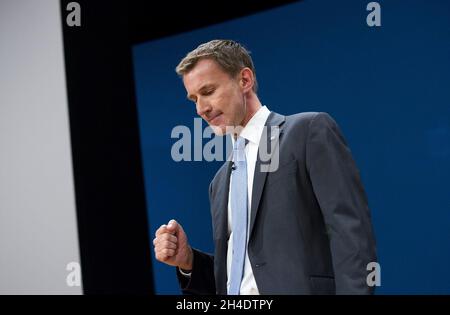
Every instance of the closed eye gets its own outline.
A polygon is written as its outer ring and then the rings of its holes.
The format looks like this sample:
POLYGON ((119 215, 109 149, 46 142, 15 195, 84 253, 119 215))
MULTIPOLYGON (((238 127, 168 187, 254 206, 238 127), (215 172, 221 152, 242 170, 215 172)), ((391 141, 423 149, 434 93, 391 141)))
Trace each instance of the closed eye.
MULTIPOLYGON (((199 92, 201 96, 207 96, 211 95, 215 92, 216 88, 215 87, 210 85, 205 85, 207 86, 202 87, 199 92)), ((195 103, 197 102, 197 97, 193 94, 189 94, 187 97, 189 100, 195 103)))
POLYGON ((213 89, 211 90, 209 90, 202 93, 202 95, 207 96, 213 94, 215 90, 213 89))

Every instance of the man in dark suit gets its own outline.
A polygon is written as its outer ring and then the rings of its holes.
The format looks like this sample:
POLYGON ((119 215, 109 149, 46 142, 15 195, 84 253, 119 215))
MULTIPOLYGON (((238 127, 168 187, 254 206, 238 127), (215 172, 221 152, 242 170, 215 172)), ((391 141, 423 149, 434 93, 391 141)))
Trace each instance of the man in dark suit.
POLYGON ((209 192, 215 247, 215 256, 191 248, 181 225, 174 220, 158 228, 154 242, 156 258, 160 261, 177 267, 177 275, 183 292, 194 294, 369 294, 374 291, 367 283, 367 264, 376 261, 375 242, 367 200, 357 168, 342 134, 334 120, 327 113, 301 113, 287 117, 270 111, 258 99, 254 65, 247 50, 238 43, 228 40, 215 40, 201 45, 187 55, 177 67, 177 72, 182 78, 190 100, 195 102, 198 114, 209 123, 217 135, 231 133, 234 147, 233 155, 219 170, 210 184, 209 192), (262 148, 271 148, 268 155, 261 154, 262 148))

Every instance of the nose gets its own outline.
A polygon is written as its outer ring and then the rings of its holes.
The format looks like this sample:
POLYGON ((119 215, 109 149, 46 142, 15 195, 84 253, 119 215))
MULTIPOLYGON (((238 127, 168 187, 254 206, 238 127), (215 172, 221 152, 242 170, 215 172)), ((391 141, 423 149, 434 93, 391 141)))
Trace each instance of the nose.
POLYGON ((212 111, 212 108, 210 104, 199 98, 197 101, 196 106, 197 113, 199 116, 203 116, 207 114, 212 111))

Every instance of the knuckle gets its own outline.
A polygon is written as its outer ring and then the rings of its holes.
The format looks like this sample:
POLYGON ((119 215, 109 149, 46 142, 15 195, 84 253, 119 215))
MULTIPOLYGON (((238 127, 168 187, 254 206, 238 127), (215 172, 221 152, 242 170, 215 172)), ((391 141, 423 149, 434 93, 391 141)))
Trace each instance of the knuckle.
POLYGON ((156 236, 157 236, 163 232, 165 227, 164 223, 163 225, 162 225, 156 230, 155 235, 156 236))

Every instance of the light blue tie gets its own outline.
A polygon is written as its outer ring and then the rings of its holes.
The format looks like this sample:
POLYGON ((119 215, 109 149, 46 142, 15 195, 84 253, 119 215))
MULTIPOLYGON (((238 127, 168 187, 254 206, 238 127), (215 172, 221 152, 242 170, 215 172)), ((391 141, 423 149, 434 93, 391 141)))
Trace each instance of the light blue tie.
POLYGON ((241 137, 238 137, 234 144, 233 151, 233 164, 231 191, 231 200, 233 244, 232 262, 231 265, 229 295, 238 295, 240 292, 240 286, 244 271, 245 256, 247 240, 247 166, 245 154, 245 139, 241 137))

